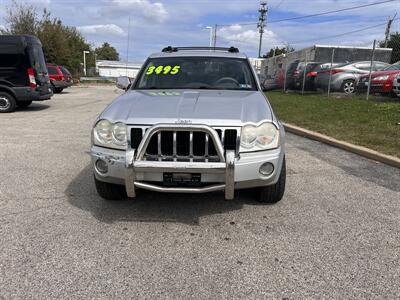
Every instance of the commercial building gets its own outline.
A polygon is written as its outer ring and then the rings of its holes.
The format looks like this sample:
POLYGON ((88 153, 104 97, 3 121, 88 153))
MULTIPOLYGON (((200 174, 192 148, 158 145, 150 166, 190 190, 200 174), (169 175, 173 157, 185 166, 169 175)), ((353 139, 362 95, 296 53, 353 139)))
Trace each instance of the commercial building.
POLYGON ((116 78, 122 76, 127 76, 131 78, 135 78, 143 63, 137 62, 138 63, 131 62, 113 61, 101 60, 97 60, 96 63, 96 71, 100 77, 111 78, 116 78))

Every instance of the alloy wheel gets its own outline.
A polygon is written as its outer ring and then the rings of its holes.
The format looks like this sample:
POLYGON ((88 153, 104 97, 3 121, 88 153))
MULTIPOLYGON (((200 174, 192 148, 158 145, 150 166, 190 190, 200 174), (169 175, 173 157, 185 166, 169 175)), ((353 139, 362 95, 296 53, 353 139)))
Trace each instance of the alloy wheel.
POLYGON ((353 81, 348 81, 344 83, 344 85, 343 89, 346 94, 350 94, 354 93, 355 89, 355 85, 353 81))
POLYGON ((10 101, 7 97, 1 96, 0 97, 0 110, 7 110, 11 105, 10 101))

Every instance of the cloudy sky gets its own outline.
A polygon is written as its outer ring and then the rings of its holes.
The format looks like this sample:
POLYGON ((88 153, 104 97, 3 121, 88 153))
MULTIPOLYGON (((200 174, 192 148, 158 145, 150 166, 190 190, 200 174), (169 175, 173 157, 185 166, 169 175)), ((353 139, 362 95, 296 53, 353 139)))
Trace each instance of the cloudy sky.
MULTIPOLYGON (((255 25, 238 25, 257 22, 259 4, 259 0, 27 0, 26 2, 34 5, 40 10, 45 7, 51 11, 52 15, 58 17, 67 25, 76 26, 93 46, 98 46, 106 41, 116 47, 123 60, 138 61, 144 59, 149 53, 158 51, 166 45, 209 45, 209 31, 205 26, 224 25, 218 27, 217 46, 236 45, 250 56, 257 56, 259 35, 255 25), (128 32, 130 41, 128 48, 128 32)), ((383 40, 386 19, 398 11, 398 19, 394 23, 392 29, 400 32, 400 0, 374 6, 311 18, 280 22, 275 22, 278 20, 384 1, 385 0, 269 0, 268 24, 263 41, 264 52, 273 47, 288 44, 296 48, 317 44, 368 46, 372 44, 373 39, 383 40), (365 29, 367 30, 345 34, 343 33, 365 29)), ((11 4, 11 0, 0 0, 0 26, 6 26, 4 18, 5 8, 11 4)))

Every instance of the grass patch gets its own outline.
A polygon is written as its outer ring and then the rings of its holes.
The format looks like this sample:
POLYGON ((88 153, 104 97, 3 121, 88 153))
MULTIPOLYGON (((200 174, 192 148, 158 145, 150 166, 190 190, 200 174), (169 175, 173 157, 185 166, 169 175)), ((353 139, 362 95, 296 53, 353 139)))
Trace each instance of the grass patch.
POLYGON ((339 96, 333 97, 329 97, 322 95, 303 95, 291 93, 287 94, 279 91, 271 91, 266 93, 275 113, 282 121, 324 134, 334 138, 370 148, 383 153, 400 157, 400 99, 373 97, 367 102, 364 96, 344 97, 339 96))

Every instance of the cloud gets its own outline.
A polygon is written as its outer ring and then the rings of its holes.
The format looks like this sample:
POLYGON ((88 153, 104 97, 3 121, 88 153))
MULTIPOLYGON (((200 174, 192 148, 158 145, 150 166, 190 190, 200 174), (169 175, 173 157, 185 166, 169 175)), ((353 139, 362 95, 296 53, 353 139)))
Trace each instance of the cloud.
POLYGON ((38 6, 47 6, 51 4, 51 0, 32 0, 29 2, 33 5, 38 6))
MULTIPOLYGON (((201 46, 208 45, 210 31, 202 29, 206 26, 212 26, 216 23, 221 24, 250 23, 258 21, 259 0, 236 0, 232 1, 212 0, 167 0, 96 0, 93 6, 93 1, 75 0, 54 1, 50 0, 23 0, 41 7, 38 3, 47 4, 52 16, 59 17, 65 25, 76 26, 92 45, 99 45, 106 41, 111 43, 120 53, 122 57, 126 57, 128 24, 130 15, 130 36, 129 59, 142 59, 152 52, 158 51, 166 45, 186 45, 201 46)), ((277 7, 281 0, 270 0, 267 26, 263 41, 263 52, 287 42, 298 49, 316 44, 359 45, 370 45, 373 39, 383 40, 385 25, 365 31, 326 39, 327 36, 332 36, 386 22, 388 16, 399 10, 398 1, 329 15, 270 24, 271 20, 283 19, 376 2, 378 0, 342 0, 284 1, 277 7)), ((219 46, 238 46, 250 56, 258 55, 259 32, 255 25, 242 26, 233 25, 219 28, 217 42, 219 46)), ((4 24, 5 10, 0 10, 0 23, 4 24)), ((393 22, 393 31, 400 30, 400 22, 393 22)), ((10 6, 12 0, 0 0, 4 7, 10 6)))
MULTIPOLYGON (((240 47, 240 49, 246 52, 254 52, 255 49, 257 49, 259 41, 259 33, 257 29, 249 29, 240 25, 233 25, 228 27, 224 27, 217 32, 217 40, 219 45, 222 44, 225 46, 231 45, 240 47)), ((263 35, 263 42, 264 48, 269 47, 281 46, 284 44, 273 31, 266 29, 263 35)))
POLYGON ((82 34, 87 35, 112 35, 121 37, 126 36, 124 30, 120 27, 114 24, 106 24, 102 25, 96 25, 78 26, 77 28, 82 34))
POLYGON ((117 15, 122 13, 126 15, 132 15, 137 18, 150 20, 154 22, 161 23, 165 21, 168 17, 168 13, 163 4, 158 2, 151 2, 147 0, 112 0, 109 6, 102 10, 102 14, 108 16, 113 15, 117 15))

